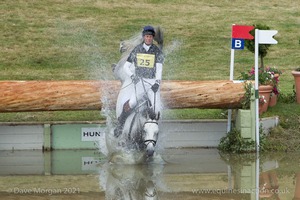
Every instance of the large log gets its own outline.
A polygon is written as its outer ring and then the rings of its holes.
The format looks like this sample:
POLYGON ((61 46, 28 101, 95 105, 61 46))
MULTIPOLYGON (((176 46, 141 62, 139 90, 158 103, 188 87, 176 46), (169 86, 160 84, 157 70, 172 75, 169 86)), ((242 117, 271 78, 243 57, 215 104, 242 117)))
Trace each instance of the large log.
MULTIPOLYGON (((71 110, 100 110, 106 104, 114 108, 117 98, 118 92, 121 86, 119 81, 93 81, 77 80, 75 81, 0 81, 0 112, 13 112, 36 111, 48 111, 71 110)), ((164 107, 169 109, 178 108, 238 108, 241 106, 240 102, 245 93, 243 83, 234 83, 231 81, 223 81, 163 81, 162 84, 161 94, 164 107)))
POLYGON ((245 94, 244 83, 240 82, 236 82, 224 80, 219 80, 217 81, 173 81, 163 82, 162 91, 162 98, 164 105, 168 108, 220 108, 224 109, 235 108, 241 108, 241 101, 245 94))

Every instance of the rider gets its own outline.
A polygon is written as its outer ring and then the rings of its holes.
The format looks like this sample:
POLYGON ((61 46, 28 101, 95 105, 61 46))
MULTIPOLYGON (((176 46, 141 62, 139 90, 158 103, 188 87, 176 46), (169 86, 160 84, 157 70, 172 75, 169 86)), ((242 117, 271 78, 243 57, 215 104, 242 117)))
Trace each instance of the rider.
POLYGON ((146 96, 151 102, 151 104, 155 103, 152 108, 157 115, 160 109, 159 98, 159 88, 162 77, 162 72, 164 57, 162 52, 153 42, 155 34, 155 29, 151 26, 145 26, 142 32, 143 42, 135 47, 130 54, 126 62, 123 67, 125 72, 132 80, 135 85, 135 93, 131 95, 130 99, 124 103, 122 112, 118 119, 118 124, 116 129, 114 133, 117 138, 122 132, 126 119, 132 111, 135 106, 137 105, 137 101, 141 99, 146 96), (130 66, 134 63, 134 70, 132 71, 130 66))

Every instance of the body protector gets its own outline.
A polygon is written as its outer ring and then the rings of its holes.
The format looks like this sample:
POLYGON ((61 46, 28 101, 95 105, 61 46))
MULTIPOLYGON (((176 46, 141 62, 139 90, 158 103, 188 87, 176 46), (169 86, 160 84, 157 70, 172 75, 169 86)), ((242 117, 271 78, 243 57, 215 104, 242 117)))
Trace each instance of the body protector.
MULTIPOLYGON (((130 54, 124 66, 125 71, 129 77, 137 77, 144 80, 144 83, 139 82, 135 82, 136 86, 136 93, 131 96, 129 103, 130 107, 132 108, 136 105, 137 101, 143 96, 146 90, 151 101, 156 101, 158 105, 160 103, 152 98, 159 98, 160 96, 158 87, 162 77, 162 71, 164 59, 162 51, 155 45, 148 46, 143 43, 134 48, 134 49, 130 54), (134 63, 134 71, 129 67, 134 63), (153 85, 155 88, 151 89, 153 85)), ((154 110, 158 111, 161 109, 156 109, 154 110)))

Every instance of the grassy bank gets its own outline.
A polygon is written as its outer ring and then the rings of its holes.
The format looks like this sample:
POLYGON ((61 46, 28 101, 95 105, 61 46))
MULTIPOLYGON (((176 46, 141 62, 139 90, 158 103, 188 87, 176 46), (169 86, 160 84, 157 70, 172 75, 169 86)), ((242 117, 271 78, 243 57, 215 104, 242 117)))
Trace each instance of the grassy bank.
MULTIPOLYGON (((275 36, 279 43, 272 46, 264 61, 267 66, 277 67, 283 71, 279 86, 282 94, 293 95, 293 78, 290 71, 299 66, 300 61, 299 46, 299 4, 296 0, 287 2, 279 0, 230 1, 192 0, 185 1, 175 0, 145 0, 141 1, 121 0, 88 0, 84 1, 76 0, 69 1, 53 0, 40 1, 36 0, 27 1, 23 0, 16 1, 2 0, 0 4, 0 43, 0 80, 43 80, 114 79, 110 69, 111 63, 117 62, 120 56, 118 50, 120 40, 129 38, 140 31, 143 26, 148 24, 159 25, 165 30, 165 47, 166 61, 164 66, 163 79, 198 80, 206 80, 229 79, 230 46, 231 38, 231 25, 235 23, 249 25, 256 23, 265 24, 280 32, 275 36)), ((103 118, 99 111, 82 111, 78 112, 63 112, 1 113, 0 121, 98 120, 103 118)), ((294 103, 279 102, 276 107, 269 109, 265 116, 276 115, 280 117, 282 128, 292 134, 299 129, 300 106, 294 103)), ((193 109, 178 111, 165 111, 164 118, 226 118, 223 110, 203 110, 193 109)), ((235 58, 235 79, 239 76, 240 72, 250 69, 254 64, 254 55, 247 50, 236 51, 235 58)))

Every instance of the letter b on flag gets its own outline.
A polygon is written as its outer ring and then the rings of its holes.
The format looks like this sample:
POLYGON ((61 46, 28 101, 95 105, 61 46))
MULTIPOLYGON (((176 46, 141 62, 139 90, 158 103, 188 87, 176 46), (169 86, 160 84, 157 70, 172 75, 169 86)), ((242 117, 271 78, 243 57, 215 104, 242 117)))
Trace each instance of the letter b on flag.
POLYGON ((232 49, 236 49, 240 50, 244 49, 244 39, 238 39, 232 38, 232 49))

